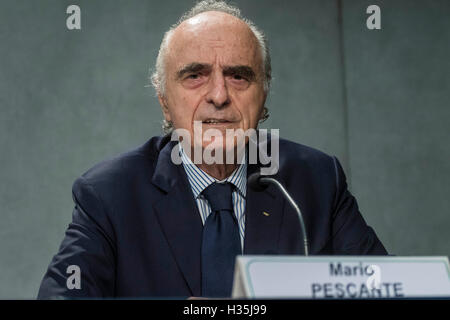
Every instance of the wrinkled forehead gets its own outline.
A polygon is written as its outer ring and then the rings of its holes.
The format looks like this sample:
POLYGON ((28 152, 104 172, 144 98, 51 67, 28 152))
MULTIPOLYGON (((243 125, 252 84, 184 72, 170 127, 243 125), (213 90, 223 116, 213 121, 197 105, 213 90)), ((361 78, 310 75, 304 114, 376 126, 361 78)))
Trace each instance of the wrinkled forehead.
POLYGON ((219 12, 205 12, 185 21, 175 29, 169 41, 166 59, 166 67, 172 70, 180 68, 184 65, 196 62, 212 64, 216 62, 227 65, 247 65, 253 68, 257 71, 261 70, 262 62, 261 51, 255 36, 249 27, 241 20, 228 14, 219 12))

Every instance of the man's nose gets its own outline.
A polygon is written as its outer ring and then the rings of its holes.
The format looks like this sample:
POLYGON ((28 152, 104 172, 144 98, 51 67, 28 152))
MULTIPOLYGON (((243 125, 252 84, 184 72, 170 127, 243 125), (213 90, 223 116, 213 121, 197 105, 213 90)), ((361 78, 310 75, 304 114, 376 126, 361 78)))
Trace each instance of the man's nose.
POLYGON ((214 74, 212 76, 210 84, 208 88, 208 92, 206 96, 207 102, 213 104, 217 108, 221 108, 227 106, 230 102, 228 91, 225 80, 224 76, 221 74, 214 74))

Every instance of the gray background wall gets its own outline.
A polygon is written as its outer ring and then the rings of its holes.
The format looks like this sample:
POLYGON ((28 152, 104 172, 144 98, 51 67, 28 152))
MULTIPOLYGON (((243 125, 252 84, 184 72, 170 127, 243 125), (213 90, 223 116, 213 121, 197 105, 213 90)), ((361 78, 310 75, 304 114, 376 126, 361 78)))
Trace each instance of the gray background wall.
MULTIPOLYGON (((450 36, 450 1, 392 1, 336 0, 283 1, 235 0, 244 13, 265 31, 270 40, 273 60, 274 78, 272 94, 267 104, 272 115, 263 127, 279 128, 282 136, 338 156, 344 165, 351 188, 368 223, 373 226, 389 251, 398 255, 449 255, 450 234, 449 164, 450 36), (366 27, 366 7, 374 3, 381 7, 382 30, 369 31, 366 27)), ((149 137, 160 133, 160 110, 151 88, 147 88, 148 68, 153 65, 163 33, 191 5, 192 1, 121 1, 1 0, 0 8, 0 298, 34 298, 41 279, 52 257, 56 253, 70 219, 72 210, 71 186, 75 178, 97 162, 141 144, 149 137), (65 10, 69 4, 78 4, 82 11, 82 31, 68 31, 65 25, 65 10)))

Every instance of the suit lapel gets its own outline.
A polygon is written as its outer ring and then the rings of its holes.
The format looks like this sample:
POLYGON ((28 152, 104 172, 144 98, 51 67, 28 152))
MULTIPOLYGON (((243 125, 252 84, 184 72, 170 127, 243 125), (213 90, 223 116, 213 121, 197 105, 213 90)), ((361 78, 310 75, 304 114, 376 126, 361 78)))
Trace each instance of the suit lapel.
POLYGON ((283 213, 284 202, 269 186, 264 192, 255 192, 248 189, 248 194, 246 208, 246 224, 244 246, 244 254, 278 254, 278 243, 280 232, 283 213))
POLYGON ((196 296, 201 296, 201 253, 202 231, 203 227, 200 215, 184 171, 181 165, 175 165, 171 160, 170 156, 174 142, 169 142, 160 152, 152 181, 156 185, 165 192, 160 201, 155 203, 154 207, 163 231, 175 258, 177 264, 193 295, 196 296))
MULTIPOLYGON (((285 202, 280 193, 271 185, 261 192, 257 192, 250 189, 247 184, 245 235, 244 246, 244 254, 278 254, 278 245, 283 215, 285 208, 285 202)), ((248 169, 248 176, 260 170, 260 164, 249 164, 248 169)))

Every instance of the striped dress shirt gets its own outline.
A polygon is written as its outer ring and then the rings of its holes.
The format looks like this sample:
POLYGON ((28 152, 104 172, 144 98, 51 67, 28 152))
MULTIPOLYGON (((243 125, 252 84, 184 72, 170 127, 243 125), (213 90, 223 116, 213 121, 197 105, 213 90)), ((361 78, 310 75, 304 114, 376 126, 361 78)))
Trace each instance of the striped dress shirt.
POLYGON ((180 154, 183 166, 186 173, 196 202, 201 218, 203 225, 211 212, 210 205, 202 193, 209 185, 215 182, 221 183, 228 182, 234 185, 235 187, 232 193, 232 198, 234 213, 238 222, 241 242, 241 248, 243 251, 245 230, 245 214, 244 216, 246 202, 247 168, 247 163, 244 161, 238 166, 228 178, 220 181, 209 175, 195 165, 186 154, 180 144, 180 154))

